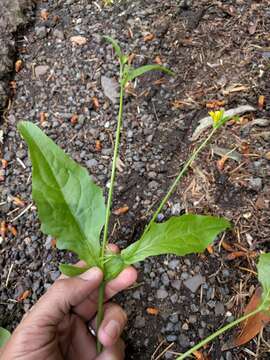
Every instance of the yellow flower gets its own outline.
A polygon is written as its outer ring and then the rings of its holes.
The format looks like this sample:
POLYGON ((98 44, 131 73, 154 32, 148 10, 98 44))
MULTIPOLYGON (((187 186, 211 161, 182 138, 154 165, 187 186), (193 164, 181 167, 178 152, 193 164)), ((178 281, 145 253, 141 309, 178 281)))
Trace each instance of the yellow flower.
POLYGON ((218 111, 213 111, 209 112, 209 114, 212 119, 214 123, 214 125, 217 125, 223 118, 224 114, 224 110, 220 110, 218 111))

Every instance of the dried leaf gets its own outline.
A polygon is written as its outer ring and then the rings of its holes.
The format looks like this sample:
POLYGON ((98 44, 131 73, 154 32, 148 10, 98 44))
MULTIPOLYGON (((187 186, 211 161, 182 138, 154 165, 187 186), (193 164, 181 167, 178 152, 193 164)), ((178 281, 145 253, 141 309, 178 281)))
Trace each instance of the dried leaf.
POLYGON ((49 16, 49 12, 45 9, 42 9, 40 13, 40 17, 42 20, 47 21, 49 16))
POLYGON ((195 358, 195 359, 200 360, 208 360, 209 358, 209 357, 204 355, 201 351, 196 351, 194 352, 193 353, 193 354, 195 358))
POLYGON ((5 221, 1 221, 0 226, 0 237, 3 239, 5 239, 7 228, 6 223, 5 221))
POLYGON ((234 252, 233 252, 227 255, 226 259, 229 260, 233 260, 237 258, 244 257, 252 257, 252 258, 257 256, 257 253, 252 251, 236 251, 234 252))
POLYGON ((8 226, 8 230, 11 232, 14 237, 16 237, 18 233, 17 234, 17 229, 13 226, 9 224, 8 226))
POLYGON ((222 156, 220 160, 217 161, 217 166, 220 171, 222 171, 224 169, 225 163, 228 159, 228 156, 224 155, 225 156, 222 156))
POLYGON ((254 23, 250 23, 248 30, 249 34, 251 35, 255 34, 255 33, 257 29, 258 21, 257 19, 254 23))
POLYGON ((1 159, 2 167, 2 169, 6 169, 8 165, 8 161, 4 159, 1 159))
POLYGON ((150 34, 146 34, 144 37, 144 41, 146 42, 151 41, 155 38, 155 35, 151 33, 148 33, 150 34))
POLYGON ((265 97, 264 95, 260 95, 258 99, 258 106, 259 110, 263 110, 263 109, 265 105, 265 97))
POLYGON ((130 66, 133 62, 134 58, 135 60, 136 55, 133 53, 131 53, 128 57, 128 65, 130 66))
POLYGON ((209 101, 206 105, 207 109, 212 110, 216 110, 224 106, 225 105, 225 101, 223 100, 213 100, 209 101))
POLYGON ((146 311, 149 315, 153 315, 154 316, 158 315, 159 311, 157 308, 150 307, 146 309, 146 311))
POLYGON ((133 37, 133 32, 131 28, 129 26, 128 31, 128 37, 132 39, 134 36, 133 37))
POLYGON ((234 248, 229 244, 227 243, 223 240, 221 243, 221 245, 226 251, 230 252, 234 252, 234 248))
POLYGON ((79 45, 81 46, 86 44, 87 42, 87 38, 86 38, 82 36, 78 35, 79 36, 74 36, 70 38, 70 40, 72 43, 73 44, 79 45))
POLYGON ((125 214, 129 211, 129 207, 128 206, 124 206, 124 207, 119 208, 113 211, 113 214, 118 216, 121 215, 125 214))
POLYGON ((46 122, 48 116, 47 115, 45 112, 40 112, 39 117, 41 125, 42 123, 43 125, 45 121, 46 122))
POLYGON ((92 100, 92 104, 95 111, 98 111, 100 106, 99 103, 99 101, 97 97, 93 97, 92 100))
POLYGON ((18 197, 12 197, 12 201, 16 206, 23 207, 25 206, 25 202, 18 197))
POLYGON ((10 84, 10 88, 11 88, 13 94, 15 95, 16 93, 17 88, 17 84, 15 80, 11 80, 9 84, 10 84))
POLYGON ((208 254, 213 254, 214 252, 213 245, 211 244, 207 246, 207 251, 210 253, 208 254))
POLYGON ((270 151, 269 151, 263 156, 268 160, 270 160, 270 151))
POLYGON ((51 246, 52 248, 56 248, 56 245, 57 241, 54 237, 51 241, 51 246))
POLYGON ((100 140, 96 140, 95 147, 96 151, 100 152, 102 149, 102 145, 100 140))
POLYGON ((24 301, 26 299, 31 295, 31 290, 27 290, 23 292, 17 299, 18 302, 24 301))
POLYGON ((22 60, 17 60, 15 63, 15 70, 17 73, 20 72, 23 66, 23 64, 22 60))
POLYGON ((267 209, 268 206, 267 205, 266 201, 263 196, 259 196, 256 201, 255 204, 256 208, 259 209, 267 209))
POLYGON ((157 64, 162 65, 162 61, 160 57, 161 56, 156 56, 154 62, 157 64))
MULTIPOLYGON (((270 315, 264 312, 260 312, 255 315, 249 318, 244 322, 243 322, 239 333, 236 337, 231 339, 222 347, 222 351, 226 351, 235 347, 245 344, 259 334, 262 329, 270 322, 270 315)), ((251 312, 257 308, 261 304, 262 289, 258 288, 255 292, 247 306, 244 313, 245 315, 251 312)))
POLYGON ((73 114, 70 120, 70 121, 72 125, 76 125, 78 122, 78 115, 77 114, 73 114))

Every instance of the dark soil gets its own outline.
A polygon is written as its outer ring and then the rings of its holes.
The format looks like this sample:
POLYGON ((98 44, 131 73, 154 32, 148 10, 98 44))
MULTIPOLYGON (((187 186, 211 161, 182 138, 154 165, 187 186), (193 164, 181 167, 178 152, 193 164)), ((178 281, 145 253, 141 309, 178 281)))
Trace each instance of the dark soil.
MULTIPOLYGON (((31 200, 31 167, 25 143, 20 138, 16 129, 17 122, 23 119, 32 121, 38 125, 76 160, 88 168, 97 183, 105 189, 109 179, 113 137, 116 125, 117 109, 104 94, 101 84, 101 76, 117 79, 118 66, 110 46, 103 42, 102 35, 107 34, 117 38, 126 51, 135 55, 133 65, 142 65, 159 60, 176 72, 175 78, 168 78, 159 73, 149 74, 139 79, 125 101, 125 117, 121 149, 122 170, 118 175, 113 209, 128 205, 128 214, 112 217, 112 241, 123 247, 137 239, 146 222, 192 150, 204 138, 205 132, 195 141, 190 141, 200 119, 207 116, 207 107, 214 100, 224 101, 226 111, 247 104, 255 107, 254 111, 242 114, 238 123, 229 122, 212 141, 214 146, 237 151, 237 161, 229 158, 223 165, 216 150, 208 148, 197 159, 160 216, 160 219, 186 212, 226 216, 235 226, 215 242, 213 248, 203 254, 179 258, 172 256, 152 258, 137 266, 139 273, 138 284, 118 297, 129 315, 129 321, 125 336, 127 344, 127 359, 171 359, 243 312, 258 283, 255 274, 257 257, 261 251, 269 251, 270 139, 270 50, 269 46, 270 8, 269 1, 196 1, 156 0, 116 1, 113 6, 103 7, 101 1, 91 2, 87 0, 56 0, 37 3, 35 24, 19 35, 17 59, 22 59, 23 69, 14 76, 14 94, 10 108, 1 125, 4 134, 0 154, 0 158, 7 160, 7 167, 1 169, 0 219, 16 229, 17 234, 7 231, 0 244, 1 293, 0 298, 0 325, 13 330, 23 315, 59 275, 58 262, 75 260, 73 255, 58 251, 51 238, 42 235, 36 209, 31 200), (203 279, 197 291, 193 293, 184 285, 184 281, 197 275, 203 279), (220 240, 247 255, 232 260, 228 259, 229 252, 220 240), (76 35, 87 38, 86 45, 72 45, 70 38, 76 35), (48 20, 40 18, 41 9, 48 9, 48 20), (157 308, 158 315, 149 315, 147 308, 157 308), (99 109, 93 107, 93 96, 99 100, 99 109), (266 96, 262 107, 258 106, 259 96, 266 96), (101 140, 102 151, 95 148, 96 140, 101 140), (74 114, 78 116, 78 124, 73 124, 71 120, 74 114), (146 34, 154 34, 153 40, 145 41, 146 34)), ((270 328, 266 327, 262 338, 257 337, 244 346, 225 352, 220 351, 222 346, 234 333, 227 333, 205 349, 211 359, 269 359, 270 328)))

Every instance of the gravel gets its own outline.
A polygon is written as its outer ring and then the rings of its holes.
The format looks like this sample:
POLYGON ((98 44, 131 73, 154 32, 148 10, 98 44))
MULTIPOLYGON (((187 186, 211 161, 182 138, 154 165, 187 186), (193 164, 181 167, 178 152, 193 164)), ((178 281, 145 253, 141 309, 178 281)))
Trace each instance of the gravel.
MULTIPOLYGON (((203 27, 188 34, 186 24, 191 21, 188 11, 195 12, 205 5, 201 2, 181 2, 180 8, 175 1, 129 1, 99 10, 95 4, 85 0, 57 1, 38 4, 35 21, 19 38, 21 51, 17 56, 23 60, 24 68, 14 77, 17 87, 4 129, 4 144, 1 156, 9 162, 7 169, 2 169, 4 180, 1 184, 1 219, 9 222, 29 205, 28 211, 12 223, 18 229, 18 237, 13 237, 10 233, 2 240, 0 264, 1 278, 0 320, 2 325, 12 330, 25 312, 59 276, 58 266, 60 262, 73 262, 77 259, 71 254, 55 249, 53 238, 41 235, 36 208, 31 205, 30 166, 25 145, 17 133, 16 124, 19 119, 27 119, 40 125, 46 133, 77 161, 88 168, 93 178, 106 192, 109 180, 113 138, 118 110, 116 88, 119 68, 111 47, 102 40, 103 33, 117 37, 125 50, 135 54, 134 66, 154 62, 157 56, 179 73, 176 77, 159 82, 162 77, 161 73, 151 73, 138 79, 132 93, 126 96, 119 167, 113 209, 127 205, 130 212, 120 217, 113 217, 111 241, 116 241, 121 248, 138 239, 152 210, 156 208, 181 165, 195 145, 189 143, 188 139, 199 119, 206 115, 205 103, 214 98, 223 96, 218 84, 223 79, 222 89, 232 84, 251 82, 252 94, 246 92, 244 100, 238 92, 231 103, 231 96, 225 97, 229 107, 247 101, 257 104, 255 93, 268 93, 256 87, 256 81, 263 82, 257 75, 264 66, 257 57, 250 59, 246 66, 242 61, 244 54, 238 47, 228 47, 222 56, 223 66, 211 67, 213 57, 225 43, 229 45, 226 35, 234 18, 224 14, 216 5, 207 10, 202 24, 218 32, 208 41, 203 27), (18 195, 25 203, 25 207, 18 210, 13 202, 7 199, 18 195), (69 38, 80 35, 88 39, 84 45, 72 44, 69 38), (39 14, 41 7, 48 7, 49 21, 41 20, 39 14), (32 289, 29 298, 22 302, 16 300, 21 292, 32 289), (178 99, 188 105, 175 110, 171 104, 178 99), (143 41, 146 31, 156 35, 153 41, 143 41), (232 65, 240 63, 242 68, 232 70, 232 65), (46 113, 46 121, 41 123, 41 113, 46 113), (4 286, 10 270, 9 287, 4 286), (220 27, 225 22, 231 24, 225 29, 220 27), (101 150, 96 147, 97 139, 101 142, 101 150), (241 75, 245 65, 248 76, 241 75), (70 122, 75 113, 78 122, 70 122), (201 56, 206 56, 203 62, 211 65, 203 66, 201 56), (134 36, 128 37, 129 27, 134 36), (98 106, 94 104, 93 98, 98 99, 98 106), (36 79, 32 76, 35 67, 36 79), (225 64, 230 64, 228 72, 225 64)), ((168 342, 175 342, 173 350, 181 352, 224 323, 225 314, 230 310, 233 315, 238 309, 227 307, 235 293, 238 280, 249 285, 255 282, 226 259, 227 252, 215 244, 213 254, 190 255, 184 258, 167 255, 148 259, 137 266, 139 273, 138 285, 126 291, 116 299, 127 309, 129 321, 125 338, 128 345, 128 359, 150 359, 158 344, 164 339, 168 342), (156 308, 157 315, 150 315, 147 308, 156 308)), ((257 196, 268 192, 269 184, 266 176, 270 163, 262 156, 255 165, 252 156, 241 168, 240 182, 228 175, 235 165, 229 159, 223 172, 217 168, 215 159, 206 151, 193 165, 174 195, 158 216, 159 223, 184 212, 215 214, 238 220, 238 225, 250 233, 254 249, 264 250, 263 241, 269 238, 263 221, 251 223, 241 215, 251 213, 250 219, 265 215, 265 210, 255 211, 251 204, 256 204, 257 196)), ((232 149, 247 140, 253 147, 251 153, 266 154, 268 144, 249 136, 249 131, 243 139, 240 130, 229 125, 216 141, 220 146, 232 149)), ((247 32, 241 31, 242 40, 233 38, 234 44, 258 44, 247 32)), ((233 232, 227 232, 225 241, 232 244, 236 241, 233 232)), ((248 267, 243 258, 239 266, 248 267)), ((233 28, 233 36, 240 33, 233 28)), ((222 359, 218 352, 214 359, 222 359)), ((13 60, 8 68, 13 69, 13 60)), ((246 241, 243 246, 250 248, 246 241)))

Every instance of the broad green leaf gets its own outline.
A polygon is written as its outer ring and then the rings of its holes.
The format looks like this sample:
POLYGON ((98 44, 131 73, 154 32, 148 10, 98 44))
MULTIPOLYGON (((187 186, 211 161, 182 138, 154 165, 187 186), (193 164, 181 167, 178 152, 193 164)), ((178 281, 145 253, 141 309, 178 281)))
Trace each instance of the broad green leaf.
POLYGON ((182 256, 193 253, 203 252, 208 245, 215 239, 218 234, 231 226, 228 220, 212 216, 207 216, 188 214, 178 217, 173 217, 161 224, 154 223, 146 233, 136 242, 129 246, 121 252, 125 264, 132 264, 143 260, 147 257, 170 253, 182 256))
POLYGON ((124 56, 119 45, 117 41, 109 36, 104 36, 104 38, 107 42, 111 44, 116 54, 120 60, 121 62, 124 58, 124 56))
POLYGON ((83 273, 89 269, 88 267, 79 267, 69 264, 60 264, 59 267, 60 271, 65 275, 71 277, 77 276, 83 273))
POLYGON ((105 221, 105 206, 102 191, 92 180, 86 170, 74 161, 36 126, 30 122, 20 122, 18 128, 21 134, 27 143, 29 148, 33 168, 32 177, 32 196, 37 205, 43 233, 51 235, 57 239, 57 247, 60 249, 67 249, 75 253, 90 266, 98 265, 100 248, 99 237, 105 221))
POLYGON ((1 327, 0 328, 0 348, 4 346, 7 341, 8 341, 11 336, 11 333, 7 330, 1 327))
POLYGON ((262 301, 263 305, 266 310, 269 310, 270 304, 270 253, 260 254, 258 265, 257 264, 258 272, 258 279, 260 282, 262 286, 263 290, 262 297, 262 301))
POLYGON ((160 71, 173 76, 175 75, 174 72, 167 68, 161 65, 155 64, 151 64, 153 65, 146 65, 135 69, 131 69, 127 75, 124 83, 125 84, 129 81, 131 81, 147 72, 152 71, 160 71))

